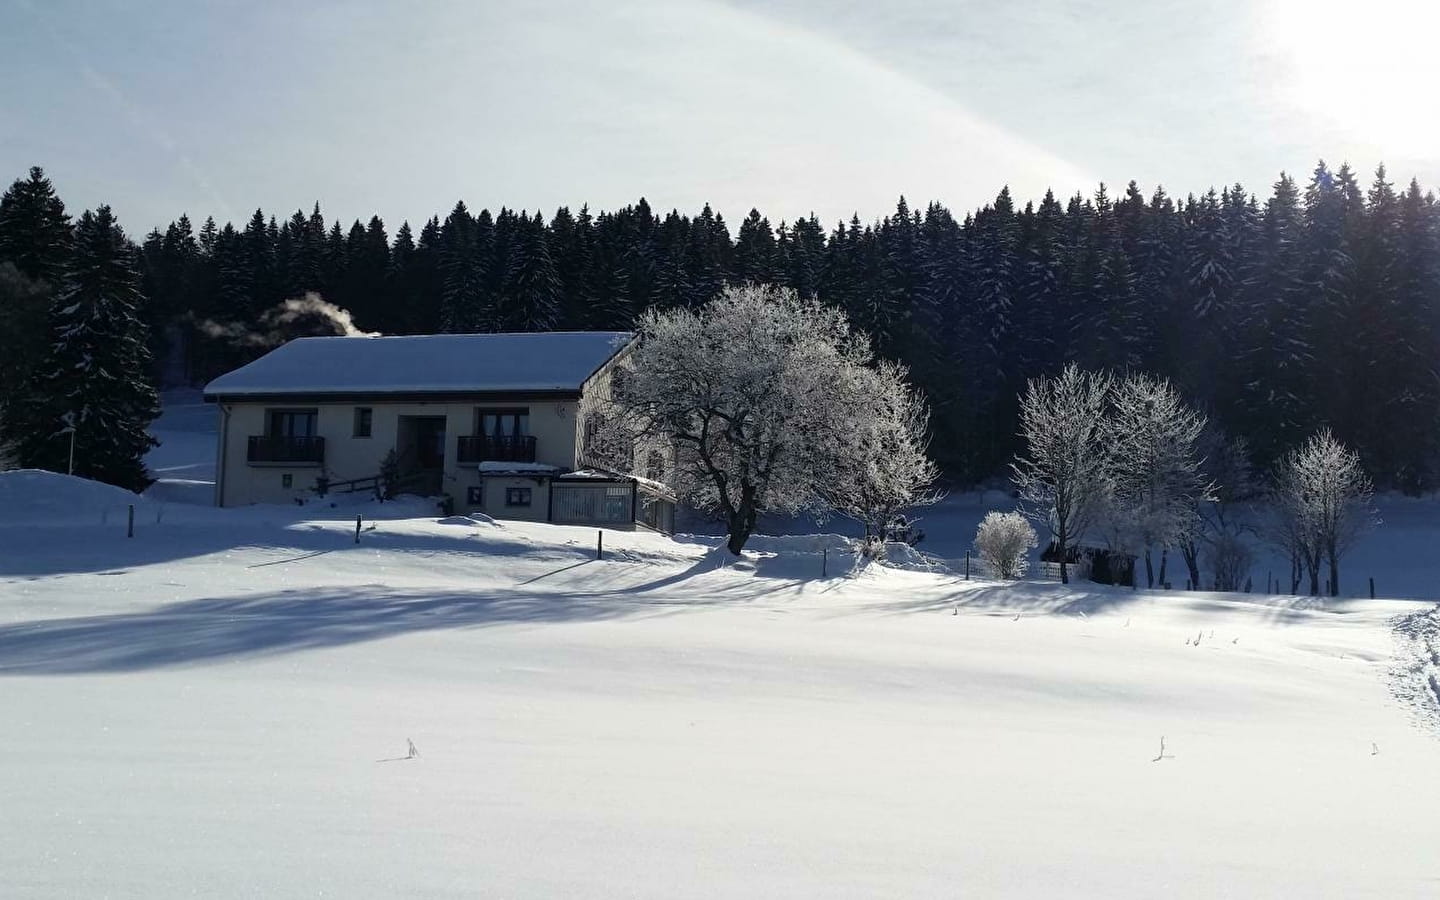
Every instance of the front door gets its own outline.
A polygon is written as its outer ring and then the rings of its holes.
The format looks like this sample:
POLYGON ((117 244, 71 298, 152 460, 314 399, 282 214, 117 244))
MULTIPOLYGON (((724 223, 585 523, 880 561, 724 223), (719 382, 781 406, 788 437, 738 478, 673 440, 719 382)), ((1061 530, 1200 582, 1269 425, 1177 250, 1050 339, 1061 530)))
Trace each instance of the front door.
POLYGON ((418 467, 423 470, 440 470, 444 469, 446 427, 446 419, 442 417, 416 417, 416 451, 418 467))
POLYGON ((399 420, 397 451, 401 481, 407 491, 428 494, 438 493, 442 487, 445 452, 446 419, 442 416, 401 416, 399 420))

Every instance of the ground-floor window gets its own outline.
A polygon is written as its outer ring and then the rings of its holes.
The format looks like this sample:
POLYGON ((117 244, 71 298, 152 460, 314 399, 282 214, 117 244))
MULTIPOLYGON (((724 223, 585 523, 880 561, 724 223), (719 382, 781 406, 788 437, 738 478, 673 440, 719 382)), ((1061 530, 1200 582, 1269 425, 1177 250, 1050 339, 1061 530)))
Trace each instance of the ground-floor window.
POLYGON ((506 500, 505 505, 508 507, 527 507, 531 506, 532 500, 532 489, 527 487, 513 487, 506 489, 506 500))

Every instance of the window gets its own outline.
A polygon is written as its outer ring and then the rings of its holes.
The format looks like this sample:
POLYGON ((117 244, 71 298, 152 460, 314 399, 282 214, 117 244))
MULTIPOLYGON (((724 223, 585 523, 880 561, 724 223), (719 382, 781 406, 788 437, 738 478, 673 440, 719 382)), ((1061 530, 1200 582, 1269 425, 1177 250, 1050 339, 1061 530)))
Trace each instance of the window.
POLYGON ((531 507, 532 489, 527 487, 520 487, 518 488, 507 488, 505 504, 508 507, 531 507))
POLYGON ((468 486, 466 493, 467 504, 473 507, 483 506, 483 486, 468 486))
POLYGON ((487 437, 503 439, 529 435, 529 408, 499 409, 476 409, 476 429, 475 434, 487 437))
POLYGON ((314 437, 316 433, 317 410, 313 409, 272 409, 267 411, 267 435, 273 437, 286 437, 290 438, 307 437, 314 437))
POLYGON ((282 476, 282 488, 288 489, 292 487, 293 483, 293 475, 290 473, 284 473, 282 476))
POLYGON ((368 438, 372 436, 373 409, 368 407, 356 407, 354 411, 354 418, 353 437, 360 438, 368 438))

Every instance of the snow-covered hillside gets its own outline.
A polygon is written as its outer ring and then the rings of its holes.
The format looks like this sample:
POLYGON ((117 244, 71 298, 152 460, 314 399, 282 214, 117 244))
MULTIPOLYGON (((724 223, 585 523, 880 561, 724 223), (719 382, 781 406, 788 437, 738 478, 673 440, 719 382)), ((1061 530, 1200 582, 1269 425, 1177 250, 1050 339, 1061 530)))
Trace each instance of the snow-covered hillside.
POLYGON ((982 583, 889 568, 851 574, 837 538, 760 539, 742 563, 726 564, 710 540, 609 533, 597 562, 594 530, 427 517, 424 503, 231 510, 141 501, 134 539, 124 537, 123 494, 61 475, 0 475, 0 719, 0 876, 8 896, 925 896, 1433 896, 1440 781, 1432 709, 1435 643, 1418 614, 1401 635, 1391 621, 1432 607, 1412 602, 1273 598, 982 583), (58 512, 37 497, 64 496, 58 512), (367 523, 355 545, 355 512, 367 523))
MULTIPOLYGON (((845 539, 830 534, 755 539, 742 562, 715 550, 718 538, 606 533, 600 560, 594 530, 437 516, 423 499, 220 510, 209 507, 214 412, 195 397, 170 396, 149 463, 161 480, 143 496, 47 472, 0 473, 0 816, 0 883, 6 896, 932 896, 1434 896, 1440 779, 1440 614, 1430 602, 1127 591, 1090 585, 998 584, 897 567, 858 569, 845 539), (125 537, 128 507, 135 506, 135 538, 125 537)), ((1436 596, 1425 551, 1438 516, 1435 502, 1389 500, 1384 540, 1368 539, 1355 557, 1413 596, 1436 596)), ((929 550, 960 557, 983 512, 1005 502, 998 492, 955 498, 928 514, 929 550)))

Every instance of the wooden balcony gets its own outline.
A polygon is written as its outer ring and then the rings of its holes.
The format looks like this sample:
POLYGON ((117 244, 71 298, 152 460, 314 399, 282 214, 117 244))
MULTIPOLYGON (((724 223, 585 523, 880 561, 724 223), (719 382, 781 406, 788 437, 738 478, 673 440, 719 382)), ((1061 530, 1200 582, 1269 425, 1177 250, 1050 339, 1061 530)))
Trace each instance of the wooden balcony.
POLYGON ((316 436, 255 435, 248 438, 247 461, 251 465, 320 466, 324 460, 324 438, 316 436))
POLYGON ((536 459, 536 437, 527 435, 498 437, 481 435, 470 435, 458 437, 457 461, 463 465, 473 465, 485 462, 518 462, 533 463, 536 459))

